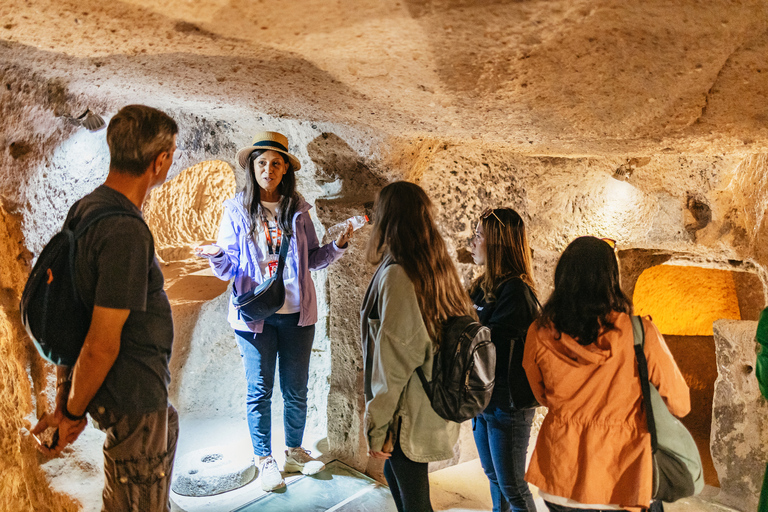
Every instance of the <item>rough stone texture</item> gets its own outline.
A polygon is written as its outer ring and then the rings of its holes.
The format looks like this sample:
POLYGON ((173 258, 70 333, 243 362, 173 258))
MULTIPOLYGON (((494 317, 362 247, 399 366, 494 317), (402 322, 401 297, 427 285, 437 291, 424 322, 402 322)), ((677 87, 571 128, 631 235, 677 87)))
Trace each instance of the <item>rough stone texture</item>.
POLYGON ((162 186, 152 191, 144 207, 144 216, 154 236, 156 252, 165 261, 188 259, 193 255, 192 249, 195 245, 215 242, 223 210, 223 200, 234 196, 236 187, 235 177, 230 166, 222 161, 213 161, 198 164, 186 169, 162 186))
POLYGON ((720 320, 714 323, 714 332, 718 371, 714 394, 711 451, 720 481, 721 491, 717 499, 724 504, 745 512, 756 510, 768 456, 768 403, 760 394, 754 371, 756 352, 755 335, 758 322, 720 320))
POLYGON ((185 496, 210 496, 232 490, 240 487, 251 481, 255 475, 256 471, 252 454, 248 451, 243 452, 237 444, 229 446, 214 446, 194 451, 177 458, 174 468, 172 489, 175 493, 185 496))
MULTIPOLYGON (((0 502, 5 510, 24 511, 50 510, 75 511, 80 509, 80 504, 69 495, 54 491, 50 486, 49 482, 56 470, 42 464, 46 461, 36 453, 34 441, 26 430, 31 426, 28 416, 35 410, 36 416, 52 409, 47 397, 55 391, 55 377, 52 372, 52 366, 44 364, 38 357, 21 324, 18 307, 25 276, 29 270, 27 264, 29 254, 21 237, 20 216, 9 213, 4 204, 0 202, 0 252, 6 256, 0 260, 0 380, 0 416, 3 420, 0 424, 0 471, 3 475, 3 484, 0 496, 0 502)), ((87 463, 83 461, 71 470, 84 478, 87 471, 81 471, 87 463)))
POLYGON ((737 291, 741 320, 758 320, 760 313, 765 307, 766 303, 764 291, 762 283, 756 274, 749 272, 733 272, 733 276, 737 291))
POLYGON ((704 9, 694 0, 674 4, 601 0, 512 2, 447 0, 324 2, 305 0, 292 4, 291 9, 249 9, 244 5, 211 1, 192 6, 183 0, 158 3, 145 0, 118 3, 38 0, 4 9, 0 34, 13 54, 35 69, 46 69, 92 92, 119 88, 133 94, 143 91, 171 94, 178 103, 197 100, 204 89, 217 97, 274 114, 373 125, 390 132, 443 132, 459 138, 482 134, 484 138, 511 143, 537 154, 615 150, 629 146, 710 151, 712 142, 737 150, 765 147, 766 45, 767 7, 758 0, 734 4, 725 0, 714 1, 704 9), (48 24, 37 22, 44 11, 48 24))
MULTIPOLYGON (((89 133, 66 120, 90 107, 109 119, 124 103, 148 103, 166 110, 178 120, 180 157, 170 177, 201 162, 220 161, 233 166, 235 152, 261 128, 283 131, 303 164, 297 186, 311 204, 318 233, 347 216, 369 210, 376 188, 397 178, 419 182, 434 200, 440 224, 466 284, 478 274, 465 245, 484 207, 508 205, 518 209, 527 222, 534 251, 534 270, 540 298, 547 299, 558 254, 577 235, 605 236, 618 240, 625 288, 631 295, 641 271, 666 261, 751 274, 738 288, 740 312, 754 312, 765 302, 768 258, 768 6, 763 0, 651 2, 608 0, 566 0, 517 2, 449 0, 297 0, 286 5, 268 0, 257 7, 241 1, 134 0, 106 3, 95 0, 33 0, 0 5, 0 189, 4 227, 0 234, 2 290, 0 382, 13 393, 3 393, 0 468, 4 477, 0 500, 14 510, 95 510, 98 496, 61 478, 80 466, 98 489, 97 452, 77 452, 83 446, 98 448, 92 428, 61 461, 43 464, 17 434, 27 416, 50 408, 52 370, 29 352, 15 313, 21 288, 31 260, 60 225, 72 203, 104 180, 109 162, 103 132, 89 133)), ((157 234, 177 330, 172 396, 187 414, 201 414, 210 406, 234 415, 242 396, 227 372, 240 371, 237 350, 223 316, 227 285, 205 274, 205 263, 189 258, 189 246, 215 232, 217 201, 203 191, 230 192, 201 177, 220 173, 204 166, 169 183, 160 202, 175 206, 160 213, 150 204, 146 213, 157 234), (225 390, 214 399, 208 390, 225 390)), ((373 268, 363 260, 364 229, 340 264, 314 274, 321 304, 311 368, 310 428, 327 429, 332 451, 359 468, 367 466, 362 436, 357 307, 373 268)), ((234 170, 236 186, 243 186, 242 171, 234 170)))

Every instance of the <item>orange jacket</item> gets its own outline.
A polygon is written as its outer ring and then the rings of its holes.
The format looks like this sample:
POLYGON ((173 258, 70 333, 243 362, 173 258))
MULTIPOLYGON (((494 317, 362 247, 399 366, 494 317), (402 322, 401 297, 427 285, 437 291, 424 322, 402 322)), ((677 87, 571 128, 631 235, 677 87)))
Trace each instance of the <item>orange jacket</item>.
MULTIPOLYGON (((613 504, 628 508, 649 507, 652 493, 652 453, 642 400, 642 395, 633 346, 633 331, 630 317, 623 313, 615 313, 612 319, 617 329, 601 334, 595 344, 582 346, 564 332, 557 340, 555 328, 542 328, 537 320, 532 324, 527 335, 523 364, 533 392, 540 403, 550 408, 542 425, 526 477, 527 481, 547 493, 587 504, 613 504)), ((679 417, 685 416, 690 410, 689 390, 662 336, 650 319, 643 319, 646 333, 644 351, 647 359, 650 380, 657 388, 673 414, 679 417)))

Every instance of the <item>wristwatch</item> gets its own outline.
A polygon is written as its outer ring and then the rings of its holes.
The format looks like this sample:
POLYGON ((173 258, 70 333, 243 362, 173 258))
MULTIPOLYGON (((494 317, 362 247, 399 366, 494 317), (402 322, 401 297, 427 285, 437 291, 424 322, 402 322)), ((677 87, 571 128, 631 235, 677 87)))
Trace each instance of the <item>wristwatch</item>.
POLYGON ((64 416, 68 419, 72 421, 79 421, 83 420, 86 416, 86 415, 85 411, 81 416, 76 416, 70 413, 67 408, 67 404, 64 404, 64 407, 62 408, 62 412, 64 416))

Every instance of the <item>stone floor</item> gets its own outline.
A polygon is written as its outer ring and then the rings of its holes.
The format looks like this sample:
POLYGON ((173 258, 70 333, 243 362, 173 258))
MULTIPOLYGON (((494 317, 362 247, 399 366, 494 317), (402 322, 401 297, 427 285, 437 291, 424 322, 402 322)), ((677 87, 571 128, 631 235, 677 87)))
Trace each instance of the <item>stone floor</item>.
MULTIPOLYGON (((478 459, 438 471, 430 474, 431 495, 435 511, 460 512, 491 511, 492 507, 487 481, 478 459)), ((183 419, 177 454, 182 455, 187 452, 205 447, 226 444, 238 444, 244 450, 251 450, 247 426, 243 418, 223 418, 219 419, 183 419)), ((172 492, 173 512, 230 512, 264 495, 257 478, 241 488, 214 496, 197 498, 180 496, 172 492)), ((733 509, 716 504, 717 488, 707 486, 700 497, 682 500, 665 506, 666 512, 732 512, 733 509)), ((273 453, 281 467, 284 460, 284 444, 281 417, 273 419, 273 453)), ((326 445, 321 433, 306 432, 305 446, 321 457, 326 445)), ((538 512, 547 512, 546 506, 533 488, 538 512)), ((285 475, 285 480, 289 483, 301 475, 285 475)))

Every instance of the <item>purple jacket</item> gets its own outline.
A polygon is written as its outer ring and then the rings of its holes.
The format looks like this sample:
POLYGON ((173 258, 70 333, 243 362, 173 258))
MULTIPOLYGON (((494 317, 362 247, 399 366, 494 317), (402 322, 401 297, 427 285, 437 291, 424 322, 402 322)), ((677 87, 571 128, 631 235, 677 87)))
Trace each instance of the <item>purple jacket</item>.
MULTIPOLYGON (((250 220, 242 204, 243 193, 239 192, 235 197, 224 202, 224 211, 216 245, 223 250, 216 255, 210 258, 210 265, 216 276, 223 280, 234 279, 234 288, 239 295, 257 287, 263 280, 258 263, 264 256, 251 237, 247 236, 250 224, 250 220)), ((301 198, 292 222, 294 234, 289 251, 289 259, 293 256, 298 257, 297 265, 300 296, 300 309, 299 326, 308 326, 317 322, 317 305, 315 288, 309 271, 323 269, 341 257, 346 250, 337 247, 334 242, 320 247, 313 223, 308 212, 312 206, 301 198)), ((245 322, 235 309, 230 298, 228 320, 234 329, 259 333, 263 330, 263 321, 255 322, 245 322)))

